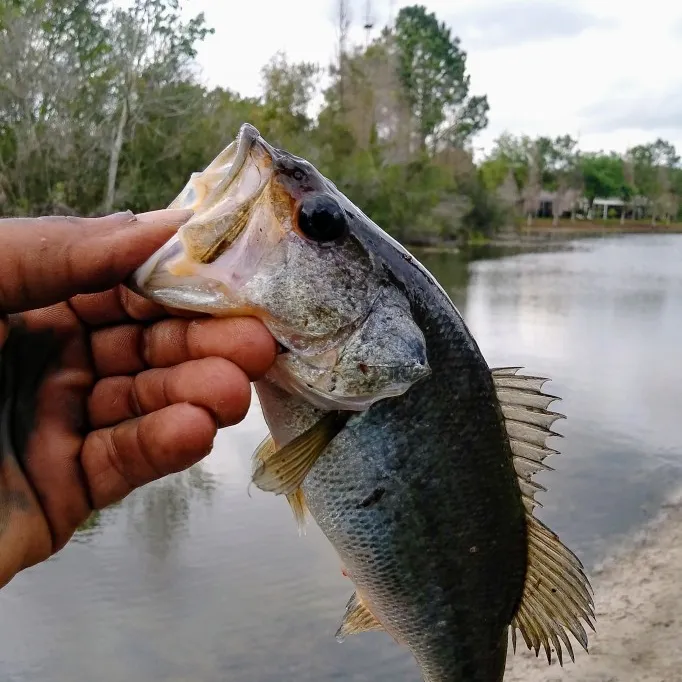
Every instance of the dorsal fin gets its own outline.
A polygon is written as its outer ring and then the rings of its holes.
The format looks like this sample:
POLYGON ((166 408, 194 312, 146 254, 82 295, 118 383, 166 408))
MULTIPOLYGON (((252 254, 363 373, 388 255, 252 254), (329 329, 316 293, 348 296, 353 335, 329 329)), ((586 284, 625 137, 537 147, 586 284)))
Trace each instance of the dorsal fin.
MULTIPOLYGON (((299 535, 304 535, 308 512, 303 490, 299 487, 292 493, 285 495, 294 515, 298 529, 299 535)), ((252 475, 269 460, 274 456, 277 450, 275 442, 271 434, 268 434, 255 450, 252 456, 252 475)))
POLYGON ((560 540, 558 536, 532 515, 535 507, 540 505, 535 499, 536 492, 547 490, 532 480, 537 471, 552 469, 543 463, 546 457, 558 452, 546 446, 546 439, 551 436, 561 436, 550 429, 555 421, 565 416, 547 409, 550 404, 559 398, 542 392, 542 386, 549 379, 517 374, 519 367, 491 369, 492 376, 503 415, 526 512, 528 535, 528 568, 521 602, 511 624, 513 649, 516 650, 516 629, 520 631, 527 646, 539 655, 540 648, 544 648, 550 664, 552 645, 562 666, 562 641, 573 661, 574 655, 567 631, 571 633, 587 652, 588 648, 587 634, 579 620, 583 619, 593 631, 594 605, 591 586, 580 561, 560 540))

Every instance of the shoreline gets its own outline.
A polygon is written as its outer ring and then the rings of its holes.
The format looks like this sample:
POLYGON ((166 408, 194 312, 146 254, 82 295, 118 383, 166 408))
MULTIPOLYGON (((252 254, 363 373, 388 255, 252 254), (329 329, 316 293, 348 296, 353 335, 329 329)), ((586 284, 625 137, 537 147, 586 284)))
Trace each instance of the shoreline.
POLYGON ((587 574, 594 588, 596 634, 587 628, 591 651, 588 655, 572 638, 576 660, 574 664, 565 653, 564 668, 560 667, 554 654, 551 667, 541 653, 537 659, 519 637, 516 654, 509 650, 505 682, 562 682, 566 680, 577 682, 676 682, 682 679, 682 541, 682 487, 664 502, 658 515, 617 546, 608 557, 587 574))
POLYGON ((665 235, 672 234, 682 234, 682 223, 669 225, 661 224, 654 226, 641 223, 620 225, 593 223, 564 224, 554 227, 549 224, 538 224, 530 227, 510 228, 501 231, 489 238, 475 239, 464 245, 454 242, 445 242, 429 244, 405 242, 406 248, 418 250, 423 253, 448 253, 455 254, 470 249, 484 247, 507 248, 534 248, 562 244, 578 239, 597 238, 616 235, 651 234, 665 235))

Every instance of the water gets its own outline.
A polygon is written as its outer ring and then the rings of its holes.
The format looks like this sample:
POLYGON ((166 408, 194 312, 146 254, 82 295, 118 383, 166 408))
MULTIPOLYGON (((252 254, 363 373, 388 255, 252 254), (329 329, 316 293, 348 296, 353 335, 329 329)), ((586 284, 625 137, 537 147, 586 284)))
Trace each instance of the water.
MULTIPOLYGON (((190 682, 313 680, 317 682, 419 680, 410 657, 382 633, 368 633, 339 644, 333 639, 351 589, 332 550, 315 528, 299 539, 286 502, 255 490, 248 498, 249 456, 266 432, 256 404, 243 424, 220 434, 214 452, 201 467, 145 489, 104 513, 55 559, 20 576, 0 593, 0 678, 5 682, 190 682)), ((533 373, 553 378, 546 388, 564 399, 554 407, 569 417, 555 426, 566 438, 556 443, 562 454, 549 461, 556 471, 539 478, 551 489, 539 498, 546 505, 539 515, 592 567, 621 537, 655 514, 665 494, 682 483, 682 436, 679 429, 682 392, 682 236, 629 236, 571 243, 569 250, 519 254, 479 252, 469 261, 461 256, 427 254, 421 257, 452 296, 492 366, 521 365, 533 373)))

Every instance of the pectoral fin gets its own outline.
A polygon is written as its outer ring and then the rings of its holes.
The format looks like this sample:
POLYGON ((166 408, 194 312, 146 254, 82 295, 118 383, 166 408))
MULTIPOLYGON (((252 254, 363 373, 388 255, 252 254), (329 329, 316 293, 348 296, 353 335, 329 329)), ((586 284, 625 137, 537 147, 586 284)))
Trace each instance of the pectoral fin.
POLYGON ((308 473, 324 450, 343 428, 350 417, 350 413, 344 412, 329 412, 310 428, 273 454, 265 461, 261 461, 254 471, 252 478, 253 483, 261 490, 278 494, 293 495, 300 486, 308 473))
MULTIPOLYGON (((299 488, 292 493, 287 495, 286 497, 294 515, 300 535, 304 534, 308 511, 304 495, 302 490, 299 488)), ((277 450, 275 442, 271 434, 268 434, 255 451, 252 457, 253 472, 270 460, 276 454, 277 450)))

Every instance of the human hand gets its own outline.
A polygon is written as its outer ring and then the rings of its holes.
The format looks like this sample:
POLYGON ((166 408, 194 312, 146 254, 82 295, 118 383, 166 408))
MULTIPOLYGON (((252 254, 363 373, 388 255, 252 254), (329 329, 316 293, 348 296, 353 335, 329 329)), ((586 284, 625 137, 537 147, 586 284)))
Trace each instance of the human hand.
POLYGON ((127 290, 121 283, 175 232, 191 213, 186 211, 159 211, 135 216, 128 212, 95 219, 56 217, 0 220, 0 586, 5 585, 19 571, 42 561, 61 549, 92 512, 120 500, 141 485, 191 466, 210 452, 217 429, 243 420, 251 399, 250 381, 261 377, 275 360, 276 343, 262 324, 254 318, 217 319, 177 316, 127 290), (56 352, 53 365, 44 372, 41 363, 50 348, 56 352), (41 334, 53 335, 53 346, 47 345, 41 334))

